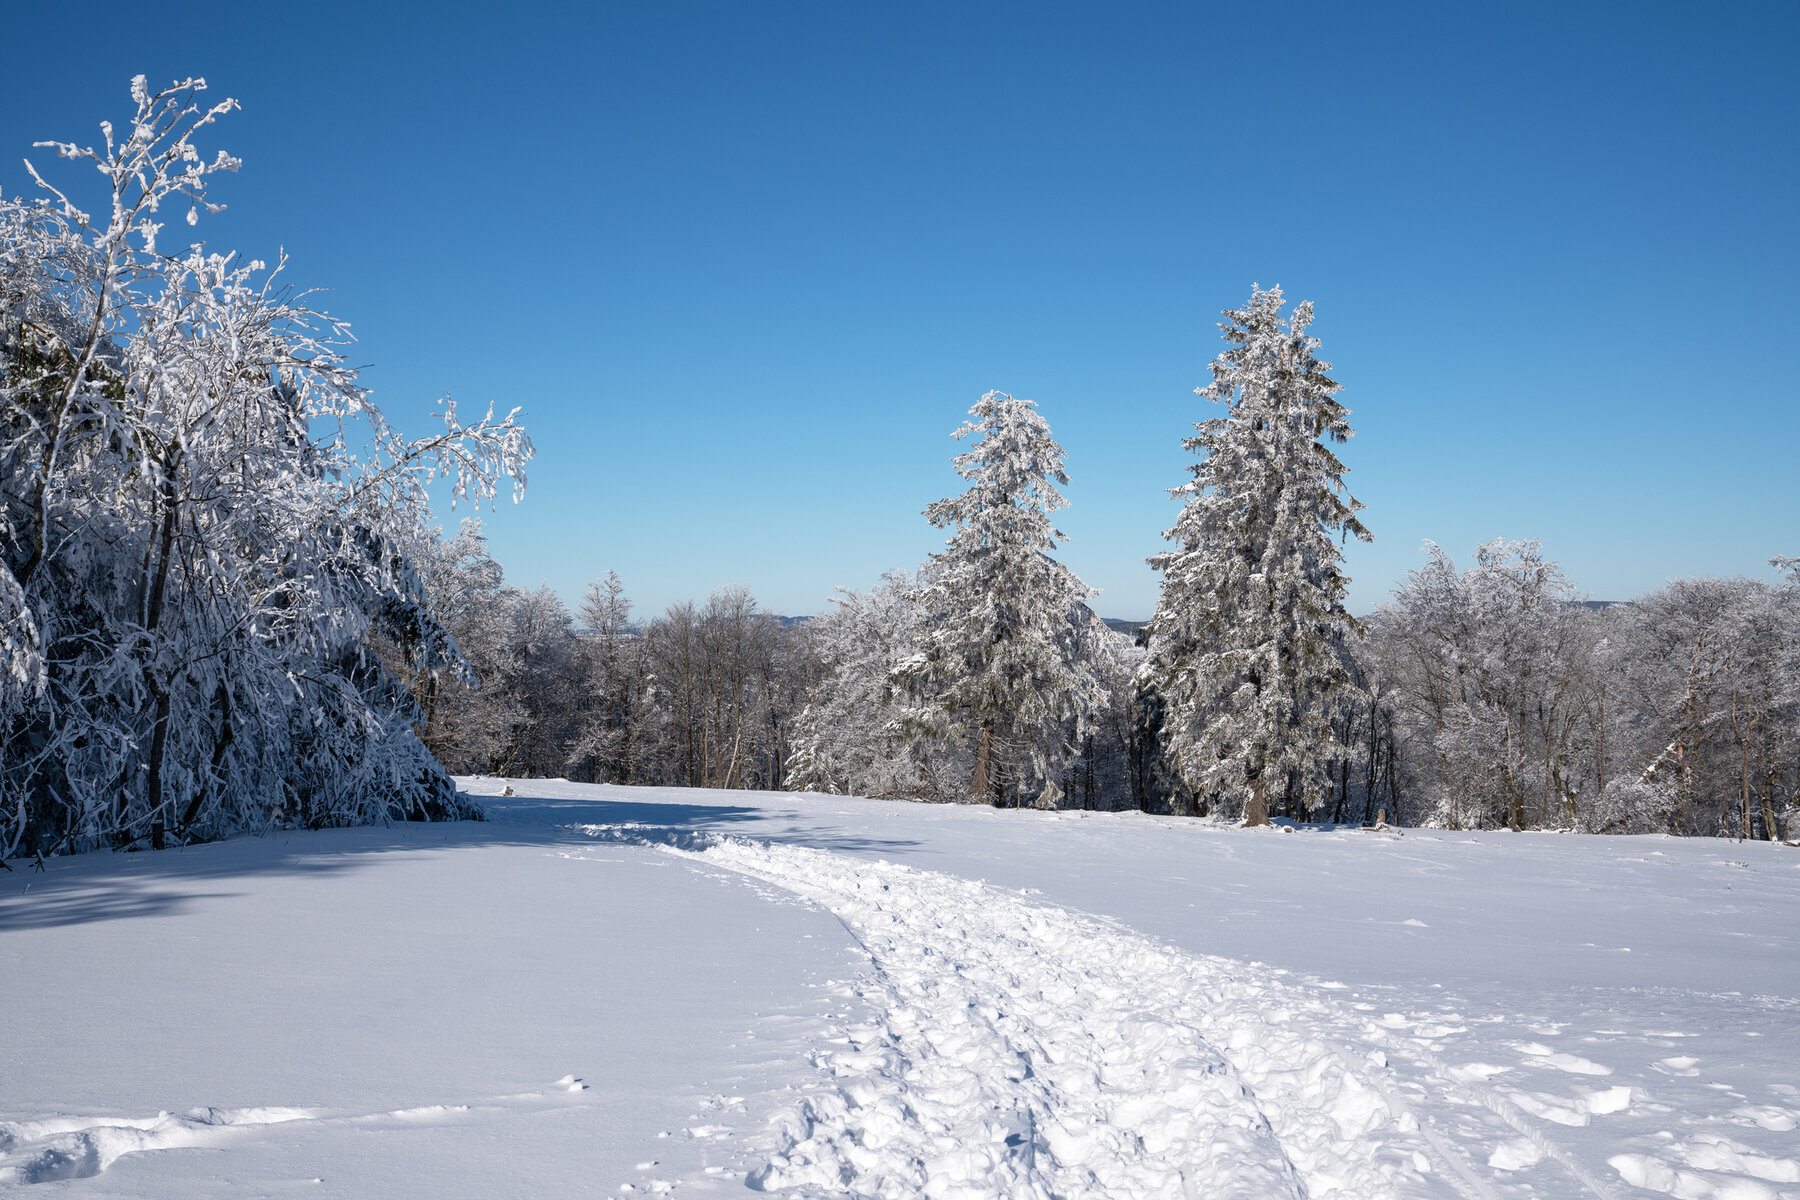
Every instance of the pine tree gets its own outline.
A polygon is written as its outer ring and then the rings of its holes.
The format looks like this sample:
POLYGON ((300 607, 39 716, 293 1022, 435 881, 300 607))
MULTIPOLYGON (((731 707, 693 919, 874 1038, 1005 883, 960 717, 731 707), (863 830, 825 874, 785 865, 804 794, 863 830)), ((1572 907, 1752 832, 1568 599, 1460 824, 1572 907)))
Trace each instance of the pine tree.
POLYGON ((1050 514, 1067 503, 1055 485, 1066 485, 1065 455, 1032 402, 989 391, 952 436, 979 438, 971 449, 953 459, 957 473, 971 484, 963 494, 934 503, 925 514, 935 527, 955 529, 944 550, 931 557, 919 597, 927 612, 923 649, 912 665, 913 681, 932 692, 931 714, 974 741, 972 796, 997 802, 1010 790, 1016 803, 1033 792, 1039 805, 1054 807, 1061 796, 1056 770, 1106 699, 1096 660, 1106 652, 1105 630, 1085 602, 1096 593, 1049 553, 1066 537, 1052 526, 1050 514))
POLYGON ((1327 364, 1315 356, 1319 343, 1307 334, 1313 308, 1304 302, 1284 322, 1281 291, 1256 288, 1244 309, 1225 311, 1220 327, 1229 346, 1212 362, 1213 382, 1196 393, 1230 408, 1227 415, 1200 422, 1183 446, 1201 457, 1189 482, 1171 492, 1186 501, 1174 527, 1163 535, 1178 547, 1148 560, 1163 576, 1161 596, 1149 628, 1151 655, 1145 681, 1164 697, 1169 757, 1182 781, 1198 796, 1241 807, 1246 824, 1266 824, 1271 798, 1309 809, 1324 797, 1331 765, 1341 756, 1330 717, 1338 694, 1351 682, 1345 649, 1359 627, 1342 605, 1347 582, 1332 534, 1371 540, 1355 513, 1362 507, 1343 487, 1346 469, 1326 445, 1353 436, 1327 364))

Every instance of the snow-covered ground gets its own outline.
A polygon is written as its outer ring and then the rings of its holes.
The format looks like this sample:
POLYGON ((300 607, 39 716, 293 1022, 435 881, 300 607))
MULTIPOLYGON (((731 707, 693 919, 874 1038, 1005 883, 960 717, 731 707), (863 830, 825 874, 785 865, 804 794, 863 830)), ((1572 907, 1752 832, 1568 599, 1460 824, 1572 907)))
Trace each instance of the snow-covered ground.
POLYGON ((0 876, 0 1181, 90 1196, 287 1196, 717 1195, 755 1187, 801 1196, 1546 1197, 1800 1198, 1800 850, 1746 843, 1542 835, 1236 830, 1134 814, 1021 813, 799 795, 612 788, 526 780, 480 824, 296 833, 167 852, 68 859, 0 876))

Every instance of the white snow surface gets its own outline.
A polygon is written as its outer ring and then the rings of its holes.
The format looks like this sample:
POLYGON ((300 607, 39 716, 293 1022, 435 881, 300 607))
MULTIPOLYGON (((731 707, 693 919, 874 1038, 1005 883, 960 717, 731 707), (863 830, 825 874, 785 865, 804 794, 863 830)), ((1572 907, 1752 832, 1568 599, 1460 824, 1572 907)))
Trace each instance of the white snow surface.
POLYGON ((798 1197, 1636 1197, 1800 1199, 1800 850, 1769 845, 1643 837, 1235 829, 1137 814, 1011 812, 807 795, 603 787, 548 781, 471 780, 462 785, 490 797, 487 823, 297 832, 158 853, 80 856, 0 878, 0 1190, 118 1196, 719 1195, 757 1189, 798 1197))

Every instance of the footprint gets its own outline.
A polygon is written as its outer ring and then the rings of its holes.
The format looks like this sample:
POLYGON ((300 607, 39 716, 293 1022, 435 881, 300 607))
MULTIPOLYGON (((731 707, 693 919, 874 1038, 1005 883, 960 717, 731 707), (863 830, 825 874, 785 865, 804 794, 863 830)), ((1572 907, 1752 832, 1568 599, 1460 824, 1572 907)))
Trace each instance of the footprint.
POLYGON ((685 1129, 684 1134, 693 1139, 718 1140, 733 1137, 733 1127, 721 1125, 700 1125, 685 1129))
POLYGON ((1533 1093, 1504 1089, 1504 1094, 1522 1110, 1540 1119, 1571 1127, 1579 1127, 1587 1125, 1590 1119, 1589 1114, 1582 1102, 1546 1093, 1533 1093))
POLYGON ((1588 1112, 1598 1115, 1605 1115, 1622 1111, 1630 1107, 1633 1097, 1633 1090, 1626 1086, 1615 1086, 1601 1090, 1582 1089, 1584 1103, 1588 1112))
POLYGON ((107 1165, 111 1159, 103 1159, 99 1139, 88 1133, 63 1134, 38 1148, 17 1164, 0 1165, 0 1183, 33 1184, 94 1177, 107 1165))
POLYGON ((1669 1145, 1664 1152, 1675 1161, 1655 1154, 1621 1154, 1608 1159, 1608 1163, 1631 1185, 1680 1197, 1724 1197, 1769 1198, 1776 1194, 1767 1184, 1800 1182, 1800 1164, 1793 1160, 1757 1154, 1753 1150, 1716 1135, 1701 1135, 1692 1141, 1669 1145), (1735 1176, 1722 1186, 1699 1171, 1735 1176))

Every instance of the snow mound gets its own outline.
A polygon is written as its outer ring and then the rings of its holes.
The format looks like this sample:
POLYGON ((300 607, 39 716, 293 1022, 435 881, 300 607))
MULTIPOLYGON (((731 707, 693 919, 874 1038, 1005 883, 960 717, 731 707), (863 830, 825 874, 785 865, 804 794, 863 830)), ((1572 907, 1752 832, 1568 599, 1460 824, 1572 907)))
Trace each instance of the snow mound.
POLYGON ((127 1154, 144 1151, 220 1144, 230 1131, 312 1118, 318 1114, 304 1109, 267 1107, 244 1109, 199 1108, 180 1115, 164 1112, 150 1118, 64 1118, 0 1123, 0 1184, 32 1184, 93 1177, 127 1154))

